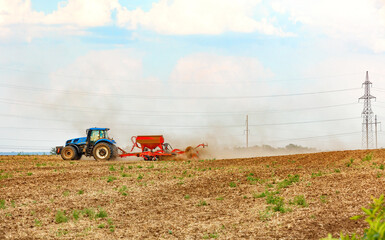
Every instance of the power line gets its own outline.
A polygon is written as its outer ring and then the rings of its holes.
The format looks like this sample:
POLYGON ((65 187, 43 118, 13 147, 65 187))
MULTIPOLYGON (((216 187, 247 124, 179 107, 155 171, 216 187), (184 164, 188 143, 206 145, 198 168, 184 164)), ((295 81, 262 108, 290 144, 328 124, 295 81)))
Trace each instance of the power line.
POLYGON ((344 133, 334 134, 318 136, 309 137, 297 138, 287 139, 277 140, 267 141, 270 142, 279 142, 290 141, 305 140, 321 138, 330 137, 342 136, 349 135, 358 134, 362 132, 350 132, 348 133, 344 133))
POLYGON ((271 126, 286 125, 303 124, 319 123, 328 122, 343 121, 348 120, 361 119, 358 117, 352 117, 354 118, 350 118, 332 119, 323 120, 313 121, 295 122, 280 123, 274 124, 275 123, 270 124, 266 124, 250 125, 248 126, 259 126, 257 127, 264 126, 271 126))
POLYGON ((0 103, 16 105, 21 105, 37 107, 41 106, 59 110, 69 111, 90 112, 100 113, 101 112, 118 112, 120 113, 125 112, 130 113, 127 115, 150 116, 174 116, 186 114, 187 115, 200 114, 205 114, 213 116, 234 115, 238 115, 246 113, 250 114, 271 113, 279 113, 286 112, 303 111, 310 110, 323 109, 353 105, 357 105, 357 103, 350 103, 331 105, 314 107, 300 108, 294 109, 268 110, 254 111, 232 112, 194 112, 162 111, 148 111, 126 110, 118 110, 120 111, 105 108, 91 109, 86 107, 82 107, 64 106, 56 104, 51 104, 36 102, 27 102, 10 99, 0 98, 0 103))
MULTIPOLYGON (((343 77, 362 74, 360 73, 348 73, 344 74, 339 74, 322 76, 302 77, 297 77, 278 80, 268 79, 270 80, 246 81, 231 81, 211 83, 203 82, 190 82, 182 81, 184 82, 178 81, 167 82, 153 81, 138 81, 128 82, 131 84, 138 84, 165 83, 169 83, 173 85, 176 84, 195 84, 193 85, 200 84, 207 85, 230 84, 258 84, 267 82, 271 83, 293 81, 302 81, 315 79, 319 79, 334 78, 343 77)), ((86 79, 91 80, 110 81, 114 81, 119 80, 127 84, 126 76, 122 76, 115 78, 105 78, 84 76, 53 73, 38 71, 33 70, 33 71, 29 70, 17 69, 8 67, 0 66, 0 70, 7 70, 17 72, 24 72, 33 74, 44 75, 52 77, 53 76, 72 79, 86 79)))
MULTIPOLYGON (((234 125, 212 126, 183 126, 165 125, 161 125, 141 124, 117 124, 121 126, 140 127, 150 127, 173 128, 177 128, 175 129, 182 128, 188 129, 203 128, 226 128, 243 127, 243 125, 234 125)), ((259 127, 264 126, 274 126, 285 125, 302 124, 321 123, 328 122, 341 121, 359 119, 358 117, 353 117, 351 118, 330 119, 322 120, 311 121, 295 122, 277 123, 255 124, 250 124, 249 126, 259 127)), ((28 116, 29 117, 16 115, 8 114, 0 114, 0 116, 6 117, 10 117, 26 119, 42 120, 49 121, 68 122, 68 120, 62 119, 52 119, 40 118, 28 116)), ((90 121, 71 121, 74 122, 82 123, 86 123, 90 124, 90 121)))
POLYGON ((331 90, 325 91, 308 92, 285 94, 266 95, 244 96, 203 96, 199 97, 195 96, 154 96, 134 95, 105 93, 97 92, 75 91, 55 89, 44 88, 34 87, 28 86, 28 87, 16 85, 8 84, 0 84, 0 87, 12 88, 33 91, 43 91, 47 93, 59 92, 65 94, 71 94, 93 96, 116 97, 126 98, 147 99, 170 100, 183 99, 206 100, 210 99, 214 100, 225 99, 249 99, 270 98, 281 97, 300 96, 321 94, 341 92, 351 91, 361 89, 359 88, 352 88, 331 90))

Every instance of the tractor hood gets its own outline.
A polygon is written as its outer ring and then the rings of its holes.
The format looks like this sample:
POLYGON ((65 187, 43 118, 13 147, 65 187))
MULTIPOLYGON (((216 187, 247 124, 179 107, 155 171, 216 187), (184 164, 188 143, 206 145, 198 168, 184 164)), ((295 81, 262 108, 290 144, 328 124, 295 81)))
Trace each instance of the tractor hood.
POLYGON ((66 141, 66 145, 72 144, 77 145, 86 144, 86 139, 88 138, 84 137, 81 137, 83 138, 77 138, 71 139, 66 141))

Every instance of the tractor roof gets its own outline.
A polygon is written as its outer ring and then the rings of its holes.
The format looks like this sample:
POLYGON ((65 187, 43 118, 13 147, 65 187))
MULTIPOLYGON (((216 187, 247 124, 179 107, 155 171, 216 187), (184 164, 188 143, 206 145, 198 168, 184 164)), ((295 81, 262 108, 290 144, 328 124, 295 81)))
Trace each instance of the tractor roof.
POLYGON ((88 129, 91 130, 107 130, 107 131, 111 129, 107 128, 99 128, 96 127, 88 129))

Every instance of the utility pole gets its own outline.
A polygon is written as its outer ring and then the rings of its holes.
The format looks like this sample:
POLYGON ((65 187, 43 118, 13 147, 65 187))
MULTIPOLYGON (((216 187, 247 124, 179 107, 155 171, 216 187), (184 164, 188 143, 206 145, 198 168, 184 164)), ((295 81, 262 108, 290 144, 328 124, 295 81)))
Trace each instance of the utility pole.
POLYGON ((375 99, 375 97, 370 94, 370 87, 372 84, 369 80, 368 71, 366 71, 366 79, 364 83, 361 85, 365 86, 365 88, 364 95, 358 99, 360 100, 364 100, 364 106, 362 114, 363 119, 362 128, 362 147, 368 149, 373 147, 373 121, 372 123, 373 112, 371 108, 371 99, 375 99))
POLYGON ((246 115, 246 131, 245 129, 246 133, 246 148, 248 148, 248 136, 249 132, 248 125, 248 115, 246 115))

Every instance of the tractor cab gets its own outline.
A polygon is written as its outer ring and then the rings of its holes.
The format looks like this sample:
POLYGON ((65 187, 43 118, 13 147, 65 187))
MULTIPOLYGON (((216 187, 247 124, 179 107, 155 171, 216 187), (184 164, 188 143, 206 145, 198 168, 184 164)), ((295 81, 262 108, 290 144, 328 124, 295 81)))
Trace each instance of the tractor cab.
POLYGON ((91 128, 86 130, 87 137, 86 140, 86 146, 85 151, 87 156, 95 155, 93 153, 95 145, 99 144, 97 143, 105 142, 114 145, 115 143, 115 141, 109 138, 108 135, 109 128, 98 128, 94 127, 96 128, 91 128))
POLYGON ((108 133, 109 129, 107 128, 91 128, 86 130, 87 138, 87 145, 94 145, 98 140, 103 139, 109 139, 108 137, 108 133))

